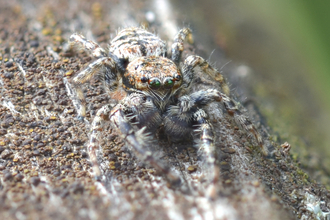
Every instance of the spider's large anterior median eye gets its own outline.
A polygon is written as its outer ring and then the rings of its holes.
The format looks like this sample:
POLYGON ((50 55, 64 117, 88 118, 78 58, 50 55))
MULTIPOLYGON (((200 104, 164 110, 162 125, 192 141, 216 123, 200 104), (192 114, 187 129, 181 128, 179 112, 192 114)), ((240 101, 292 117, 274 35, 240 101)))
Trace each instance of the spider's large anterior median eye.
POLYGON ((156 78, 157 79, 153 79, 149 81, 149 84, 152 89, 158 89, 161 85, 161 84, 160 80, 156 78))
POLYGON ((165 88, 171 88, 172 87, 174 83, 172 78, 167 78, 164 83, 165 88))

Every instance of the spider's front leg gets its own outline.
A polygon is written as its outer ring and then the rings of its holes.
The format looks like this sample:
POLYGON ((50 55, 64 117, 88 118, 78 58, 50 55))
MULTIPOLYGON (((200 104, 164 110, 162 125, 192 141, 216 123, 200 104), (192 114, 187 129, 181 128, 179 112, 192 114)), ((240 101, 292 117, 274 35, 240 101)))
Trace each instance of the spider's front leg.
MULTIPOLYGON (((192 102, 188 105, 192 105, 191 103, 195 103, 195 105, 204 105, 212 101, 218 101, 222 102, 225 108, 231 116, 233 116, 237 124, 246 131, 252 133, 257 141, 259 145, 262 149, 264 154, 266 155, 268 154, 267 150, 264 145, 261 136, 254 125, 249 118, 244 115, 239 109, 235 102, 228 96, 230 91, 228 86, 225 81, 223 76, 206 61, 202 57, 192 55, 186 59, 182 68, 183 80, 182 87, 189 87, 190 83, 191 83, 195 76, 195 68, 200 68, 204 72, 211 76, 215 80, 219 82, 224 93, 214 89, 196 92, 190 95, 192 102)), ((187 105, 188 102, 184 102, 180 105, 187 105)))
POLYGON ((225 108, 231 116, 233 116, 237 124, 246 131, 252 133, 265 154, 267 154, 267 149, 264 147, 262 139, 258 131, 250 120, 240 112, 235 102, 226 95, 215 89, 209 89, 196 92, 189 95, 183 96, 178 99, 178 104, 174 106, 170 106, 165 117, 164 125, 166 131, 170 136, 177 137, 180 139, 187 136, 190 132, 188 128, 194 125, 197 126, 196 132, 200 134, 199 149, 204 154, 206 161, 214 167, 215 167, 214 162, 216 159, 216 154, 213 141, 214 137, 212 127, 207 120, 207 114, 201 109, 206 105, 214 101, 223 103, 225 108))
POLYGON ((95 58, 99 58, 106 57, 107 55, 106 51, 96 43, 92 41, 88 40, 82 35, 75 33, 76 34, 72 34, 69 39, 69 50, 73 50, 72 49, 79 51, 85 51, 90 55, 95 58))
POLYGON ((208 74, 211 78, 220 83, 222 90, 226 95, 230 95, 230 90, 228 84, 227 84, 225 79, 221 73, 210 65, 206 60, 199 56, 194 55, 190 55, 192 56, 187 57, 182 68, 183 78, 183 86, 188 88, 190 84, 195 76, 195 68, 200 68, 201 71, 208 74))
POLYGON ((189 134, 194 133, 194 140, 198 146, 199 152, 203 156, 205 161, 208 165, 208 167, 212 167, 212 169, 217 169, 215 168, 216 158, 216 153, 214 145, 214 135, 212 126, 207 119, 208 117, 204 110, 202 110, 202 107, 214 101, 220 101, 221 99, 219 91, 212 89, 207 90, 202 90, 179 98, 178 104, 174 106, 170 106, 165 116, 164 124, 166 133, 174 140, 181 140, 185 137, 189 137, 189 134))
POLYGON ((194 93, 190 95, 179 98, 178 104, 174 106, 170 106, 165 116, 164 123, 165 132, 172 141, 181 141, 192 136, 199 155, 203 158, 205 170, 208 173, 210 182, 210 188, 209 196, 214 196, 215 184, 218 180, 220 171, 217 165, 217 156, 214 141, 214 134, 212 125, 209 123, 207 114, 200 108, 211 101, 218 100, 218 95, 213 93, 210 91, 203 91, 203 95, 201 92, 194 93))
POLYGON ((166 177, 172 184, 177 185, 181 182, 180 178, 172 173, 168 167, 163 165, 156 159, 148 148, 151 143, 151 136, 145 131, 154 131, 161 123, 162 119, 158 110, 151 100, 151 98, 139 93, 132 93, 119 104, 115 106, 112 110, 106 106, 99 110, 95 119, 94 120, 89 150, 91 159, 96 177, 101 174, 98 164, 96 155, 97 143, 97 134, 101 127, 102 118, 106 118, 110 121, 112 128, 118 132, 123 140, 141 161, 148 163, 157 170, 166 176, 166 177))
POLYGON ((208 118, 207 114, 201 109, 199 109, 193 114, 194 126, 195 128, 194 132, 196 137, 195 139, 199 152, 203 156, 208 168, 209 168, 213 171, 213 175, 214 179, 218 174, 215 172, 219 170, 216 167, 216 157, 217 159, 216 150, 214 144, 214 134, 212 125, 208 122, 207 118, 208 118))
POLYGON ((119 132, 126 143, 140 160, 149 164, 164 175, 173 185, 178 185, 181 183, 181 179, 170 171, 168 167, 162 164, 155 158, 150 150, 148 150, 148 146, 152 144, 151 135, 144 131, 153 132, 158 128, 162 121, 162 119, 159 111, 154 104, 151 98, 141 93, 132 93, 122 101, 116 110, 111 112, 110 119, 114 128, 119 132))
POLYGON ((110 57, 104 57, 98 59, 92 63, 88 65, 88 67, 82 71, 76 76, 73 78, 72 82, 74 87, 76 91, 76 97, 73 97, 73 99, 77 99, 80 105, 78 111, 78 119, 83 120, 83 119, 86 115, 86 103, 85 96, 81 87, 83 83, 87 82, 88 81, 94 76, 97 74, 102 73, 102 77, 107 81, 109 85, 107 86, 112 87, 117 83, 117 72, 116 63, 114 59, 110 57))

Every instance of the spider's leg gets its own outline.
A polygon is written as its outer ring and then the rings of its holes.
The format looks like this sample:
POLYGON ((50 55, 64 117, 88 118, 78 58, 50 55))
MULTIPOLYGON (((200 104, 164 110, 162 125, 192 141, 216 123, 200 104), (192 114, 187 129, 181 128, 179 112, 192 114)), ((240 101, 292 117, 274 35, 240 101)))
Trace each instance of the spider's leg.
POLYGON ((178 105, 180 108, 180 112, 187 112, 191 111, 191 109, 198 107, 202 107, 212 102, 217 101, 221 101, 221 94, 218 90, 214 89, 209 89, 205 90, 201 90, 196 92, 191 93, 190 95, 186 95, 179 98, 178 101, 178 105))
POLYGON ((167 131, 173 136, 177 136, 189 127, 197 126, 197 129, 195 129, 195 133, 198 133, 200 137, 200 141, 196 141, 200 146, 199 150, 205 157, 207 163, 214 164, 216 156, 214 146, 214 138, 213 129, 211 125, 207 120, 207 115, 202 109, 202 107, 214 101, 220 101, 221 99, 220 92, 214 89, 210 89, 206 90, 203 90, 187 95, 180 97, 176 106, 170 106, 168 110, 166 115, 164 124, 167 131), (170 130, 176 130, 172 133, 170 130), (169 122, 173 120, 173 123, 169 122), (178 126, 175 129, 174 126, 178 126))
POLYGON ((195 135, 194 140, 198 149, 198 154, 201 155, 204 160, 205 166, 207 170, 206 170, 210 176, 211 184, 208 190, 208 196, 214 197, 216 192, 216 184, 219 178, 220 170, 217 164, 217 158, 216 149, 214 145, 214 136, 213 129, 212 125, 208 122, 207 118, 207 114, 201 109, 197 109, 193 116, 194 121, 194 125, 197 127, 194 131, 195 135))
POLYGON ((260 134, 257 130, 255 126, 246 115, 243 114, 239 109, 237 105, 234 100, 233 100, 225 94, 221 93, 220 92, 221 97, 221 101, 229 114, 229 115, 233 116, 234 119, 237 124, 244 130, 253 134, 257 142, 262 149, 262 150, 265 155, 269 154, 267 149, 264 145, 262 138, 260 134))
MULTIPOLYGON (((212 125, 208 122, 207 118, 207 114, 200 108, 195 105, 185 109, 187 111, 183 111, 180 107, 180 102, 185 102, 179 99, 179 104, 175 106, 170 106, 165 116, 164 121, 164 126, 166 133, 171 141, 182 141, 193 136, 196 148, 198 148, 198 153, 203 159, 203 166, 205 171, 208 175, 210 183, 210 195, 214 194, 215 184, 219 177, 219 169, 217 165, 217 159, 216 150, 214 144, 214 136, 213 129, 212 125)), ((190 97, 185 97, 188 99, 190 97)))
POLYGON ((90 159, 93 167, 94 175, 97 180, 100 180, 101 175, 101 171, 99 167, 99 164, 97 160, 97 156, 96 152, 99 147, 98 138, 99 130, 100 132, 103 128, 103 123, 105 120, 109 120, 109 116, 112 109, 113 109, 113 105, 104 105, 100 110, 99 109, 93 121, 91 131, 90 142, 88 148, 87 148, 90 159))
POLYGON ((100 58, 95 61, 89 65, 88 66, 87 68, 82 71, 76 76, 74 77, 72 81, 77 94, 75 95, 78 97, 74 97, 72 98, 77 98, 80 104, 80 108, 78 112, 78 117, 79 119, 83 119, 85 117, 86 113, 86 102, 84 94, 81 87, 82 84, 91 79, 96 74, 104 72, 105 79, 111 83, 115 83, 117 78, 116 72, 117 72, 116 66, 116 62, 110 57, 103 57, 105 58, 100 58))
POLYGON ((191 131, 191 127, 193 126, 192 121, 194 121, 194 115, 197 110, 210 103, 214 101, 220 101, 221 99, 220 92, 214 89, 209 89, 207 90, 201 90, 197 92, 191 93, 193 94, 183 96, 178 99, 178 104, 170 106, 165 114, 164 120, 164 124, 166 132, 170 137, 170 138, 175 140, 179 140, 188 136, 191 131))
POLYGON ((88 40, 82 35, 75 33, 76 34, 72 34, 69 39, 69 50, 74 49, 78 51, 84 50, 85 51, 93 57, 95 58, 99 58, 106 57, 107 55, 106 51, 102 48, 96 43, 92 41, 88 40))
POLYGON ((146 162, 166 176, 166 177, 171 183, 178 186, 181 182, 180 178, 172 173, 168 167, 163 165, 158 161, 156 159, 152 154, 152 152, 148 150, 148 145, 150 142, 150 138, 145 131, 146 126, 141 129, 137 129, 137 127, 132 125, 132 124, 129 120, 125 115, 121 107, 111 113, 110 120, 112 121, 113 125, 120 133, 122 137, 128 146, 132 149, 135 154, 141 161, 146 162))
POLYGON ((195 74, 194 69, 198 66, 202 71, 206 73, 212 78, 220 83, 223 92, 227 95, 229 95, 230 91, 229 87, 227 84, 225 79, 221 73, 210 65, 207 61, 202 58, 202 57, 194 55, 190 55, 192 56, 187 57, 182 68, 183 80, 183 85, 184 87, 188 87, 193 79, 195 74))
POLYGON ((179 32, 175 37, 174 42, 172 46, 172 60, 177 64, 179 64, 181 57, 181 55, 184 49, 184 42, 187 37, 189 43, 192 43, 193 41, 191 31, 192 30, 188 28, 184 28, 179 31, 179 32))
POLYGON ((216 153, 214 143, 214 135, 212 125, 208 122, 206 113, 201 109, 197 109, 197 111, 193 114, 194 124, 197 128, 194 130, 197 135, 198 140, 197 138, 195 141, 196 142, 198 147, 199 153, 203 155, 205 161, 208 165, 209 168, 209 166, 214 167, 216 160, 216 153))
POLYGON ((235 102, 225 94, 215 89, 208 89, 206 90, 201 90, 193 93, 189 95, 183 96, 179 98, 178 106, 180 110, 180 114, 190 111, 195 108, 201 108, 206 105, 210 103, 215 101, 223 103, 223 104, 229 115, 233 116, 236 123, 247 132, 251 132, 254 136, 257 142, 262 149, 265 155, 267 154, 267 150, 265 147, 261 136, 254 125, 247 116, 244 115, 239 109, 235 102))

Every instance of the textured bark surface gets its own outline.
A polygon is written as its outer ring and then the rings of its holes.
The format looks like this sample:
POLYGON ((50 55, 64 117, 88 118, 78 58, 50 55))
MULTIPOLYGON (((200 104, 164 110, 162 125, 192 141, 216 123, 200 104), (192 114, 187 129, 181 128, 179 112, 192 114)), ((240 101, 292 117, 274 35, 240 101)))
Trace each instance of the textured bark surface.
MULTIPOLYGON (((256 124, 270 153, 268 157, 263 157, 261 151, 253 139, 239 128, 219 103, 211 104, 207 109, 217 137, 216 144, 219 157, 220 178, 213 186, 197 156, 192 143, 176 145, 168 143, 167 139, 160 137, 152 148, 184 181, 181 187, 172 186, 157 172, 136 159, 114 132, 105 129, 101 138, 102 149, 100 155, 104 177, 100 183, 91 178, 91 165, 86 151, 90 126, 77 120, 77 113, 68 94, 68 87, 71 78, 92 60, 84 54, 72 55, 65 53, 64 47, 70 34, 78 32, 106 47, 110 39, 115 36, 117 30, 122 27, 144 25, 170 43, 179 28, 175 16, 178 12, 173 11, 169 2, 163 0, 151 1, 100 1, 94 4, 87 1, 13 1, 2 1, 0 11, 0 194, 0 211, 3 219, 195 219, 313 219, 327 219, 329 192, 309 178, 290 157, 289 146, 271 141, 268 129, 253 103, 246 103, 246 113, 256 124)), ((96 79, 90 84, 85 86, 88 104, 87 119, 90 123, 98 109, 109 101, 110 97, 106 94, 102 83, 96 79)), ((193 90, 219 86, 215 83, 196 81, 193 90)), ((184 57, 195 52, 194 46, 202 48, 197 41, 195 46, 187 45, 184 57)), ((233 76, 240 76, 242 69, 227 69, 233 76)), ((226 63, 220 57, 218 62, 226 63)))

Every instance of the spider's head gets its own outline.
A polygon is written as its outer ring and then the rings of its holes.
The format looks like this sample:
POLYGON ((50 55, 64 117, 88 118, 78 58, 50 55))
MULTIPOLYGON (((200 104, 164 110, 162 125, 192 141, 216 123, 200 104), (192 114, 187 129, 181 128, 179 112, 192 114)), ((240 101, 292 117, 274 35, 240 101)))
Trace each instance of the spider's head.
POLYGON ((164 57, 152 56, 148 57, 140 57, 132 61, 128 66, 123 79, 124 86, 128 89, 137 90, 143 91, 153 97, 155 102, 161 106, 165 105, 169 99, 180 87, 182 83, 182 76, 179 70, 174 62, 164 57))

